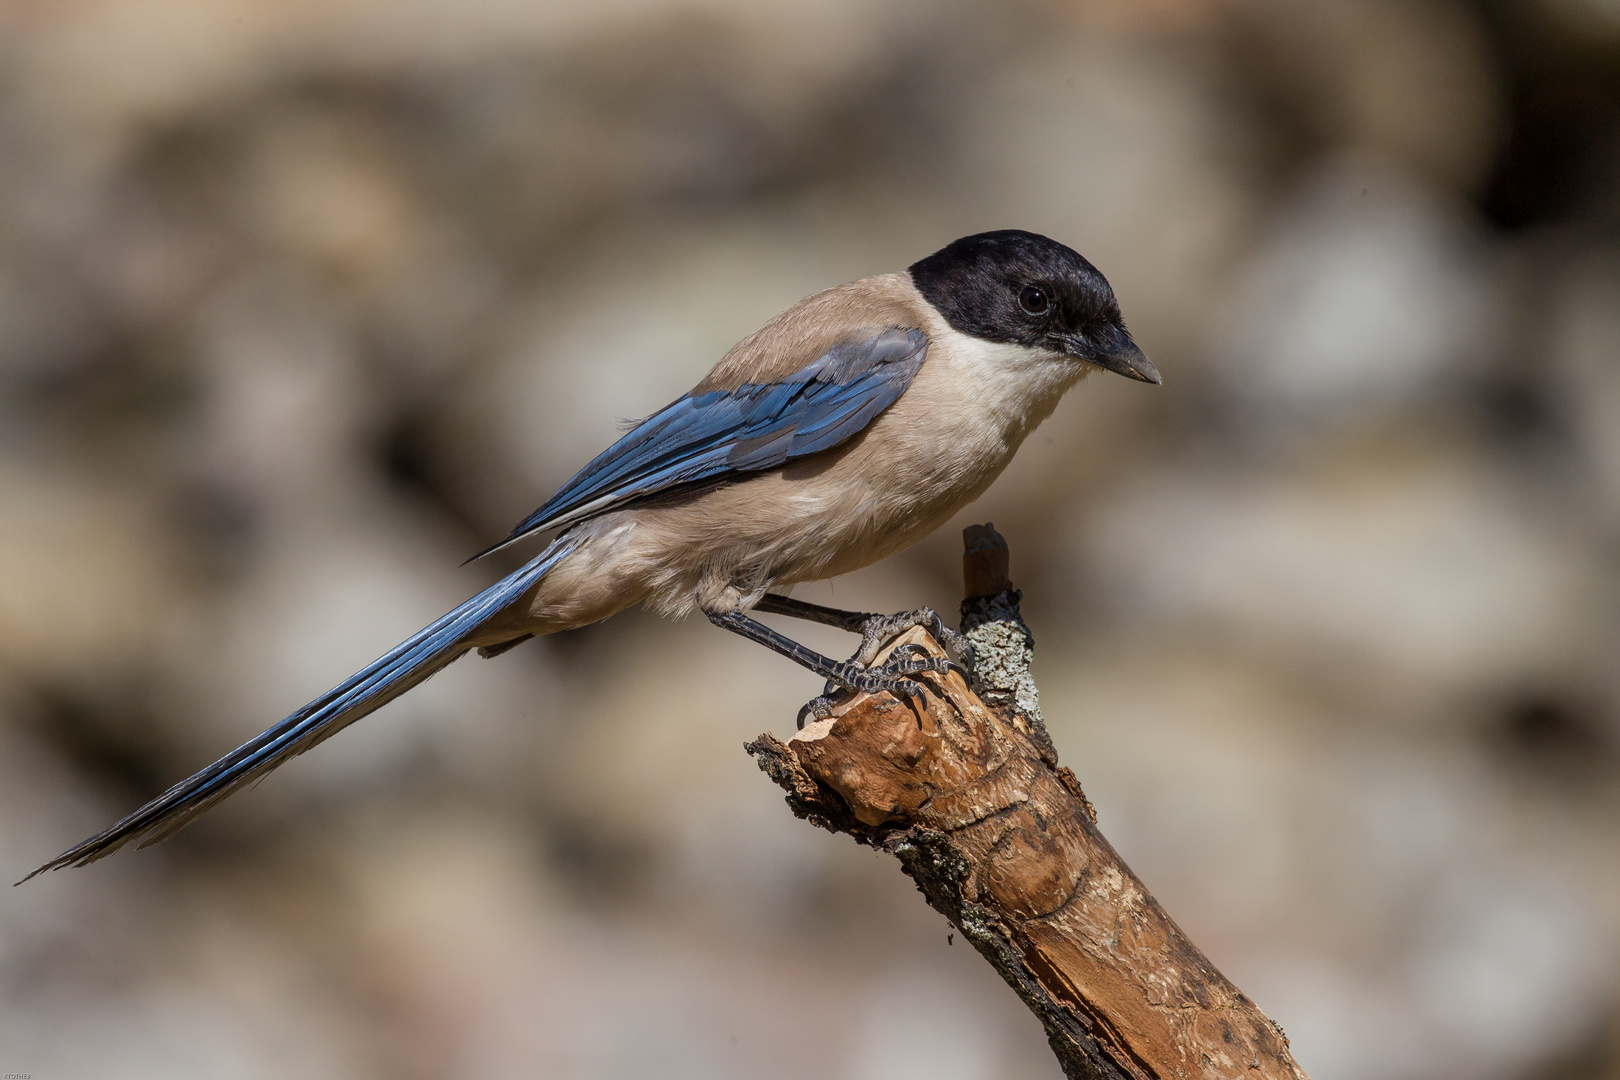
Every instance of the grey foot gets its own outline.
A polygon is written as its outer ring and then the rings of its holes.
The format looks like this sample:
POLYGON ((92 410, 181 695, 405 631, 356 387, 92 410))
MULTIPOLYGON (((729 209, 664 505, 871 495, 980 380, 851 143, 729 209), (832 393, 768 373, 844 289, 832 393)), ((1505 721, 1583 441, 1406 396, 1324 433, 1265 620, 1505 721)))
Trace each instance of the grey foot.
POLYGON ((897 650, 879 667, 859 666, 855 660, 841 662, 830 676, 824 693, 806 704, 799 712, 798 727, 802 729, 810 716, 818 720, 827 717, 835 705, 848 694, 854 692, 876 693, 888 692, 898 697, 909 697, 922 702, 926 693, 916 679, 917 675, 954 671, 966 681, 970 679, 970 673, 959 664, 947 658, 930 655, 923 646, 913 643, 897 650))
POLYGON ((973 666, 973 647, 967 638, 944 622, 940 615, 931 608, 923 607, 913 611, 887 615, 870 615, 861 628, 862 643, 851 660, 863 667, 869 667, 879 652, 896 637, 910 629, 920 627, 927 629, 965 669, 964 678, 968 678, 973 666))

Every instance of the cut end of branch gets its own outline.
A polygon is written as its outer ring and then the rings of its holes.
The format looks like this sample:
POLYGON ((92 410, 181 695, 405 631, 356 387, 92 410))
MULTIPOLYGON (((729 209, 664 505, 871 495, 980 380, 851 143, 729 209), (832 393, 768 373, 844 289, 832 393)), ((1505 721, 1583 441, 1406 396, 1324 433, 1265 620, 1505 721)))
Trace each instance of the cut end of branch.
POLYGON ((1013 591, 1010 575, 1010 550, 1005 540, 995 529, 992 523, 967 526, 963 532, 964 549, 963 566, 966 598, 986 597, 1013 591))

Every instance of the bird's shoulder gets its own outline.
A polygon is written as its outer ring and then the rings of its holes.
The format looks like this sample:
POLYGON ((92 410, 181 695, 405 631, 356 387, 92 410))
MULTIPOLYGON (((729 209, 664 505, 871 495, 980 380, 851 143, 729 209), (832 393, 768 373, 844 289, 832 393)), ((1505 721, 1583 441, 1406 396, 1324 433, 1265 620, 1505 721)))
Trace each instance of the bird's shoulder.
POLYGON ((913 284, 909 274, 901 272, 868 277, 819 292, 789 307, 733 346, 693 390, 693 395, 713 391, 729 392, 747 384, 759 385, 781 381, 799 371, 839 344, 865 340, 890 328, 923 329, 927 326, 926 301, 913 284))

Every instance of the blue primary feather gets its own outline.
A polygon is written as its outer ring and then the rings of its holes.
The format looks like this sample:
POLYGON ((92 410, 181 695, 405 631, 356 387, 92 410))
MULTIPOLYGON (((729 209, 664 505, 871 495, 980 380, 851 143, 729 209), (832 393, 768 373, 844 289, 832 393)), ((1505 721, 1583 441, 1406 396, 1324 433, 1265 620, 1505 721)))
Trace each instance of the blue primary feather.
POLYGON ((859 342, 839 344, 779 383, 741 385, 735 390, 689 394, 642 421, 578 473, 502 541, 473 558, 481 557, 534 533, 563 525, 680 485, 773 468, 791 460, 834 447, 860 431, 905 392, 926 357, 928 340, 920 330, 893 328, 859 342))
POLYGON ((142 847, 156 843, 241 786, 259 778, 429 678, 468 650, 464 639, 485 620, 520 596, 573 550, 575 542, 565 534, 524 567, 449 612, 342 683, 219 760, 175 786, 103 831, 31 872, 24 881, 44 871, 92 862, 138 838, 142 847))

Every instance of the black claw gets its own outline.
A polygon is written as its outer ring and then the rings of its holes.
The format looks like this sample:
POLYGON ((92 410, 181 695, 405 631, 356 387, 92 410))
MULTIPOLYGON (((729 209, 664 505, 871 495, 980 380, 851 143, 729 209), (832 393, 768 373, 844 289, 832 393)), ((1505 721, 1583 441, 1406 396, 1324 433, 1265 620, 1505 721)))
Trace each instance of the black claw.
POLYGON ((940 638, 942 644, 949 651, 954 653, 964 661, 967 668, 972 668, 975 657, 975 651, 971 642, 963 635, 947 628, 947 632, 940 638))
POLYGON ((797 730, 803 730, 809 719, 820 720, 831 714, 831 710, 836 703, 831 692, 817 697, 808 702, 799 710, 796 726, 797 730))

